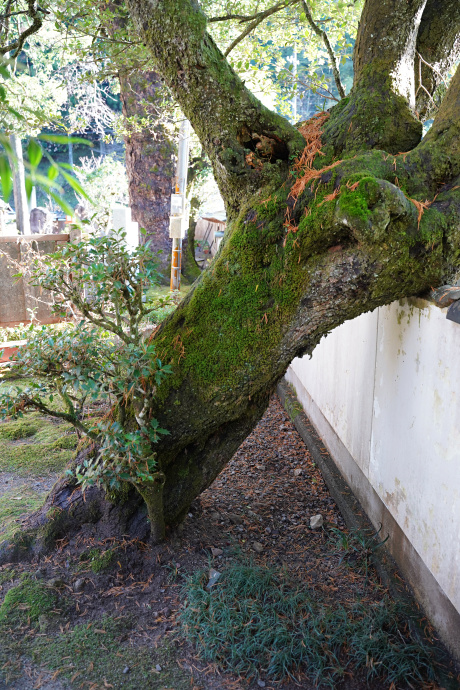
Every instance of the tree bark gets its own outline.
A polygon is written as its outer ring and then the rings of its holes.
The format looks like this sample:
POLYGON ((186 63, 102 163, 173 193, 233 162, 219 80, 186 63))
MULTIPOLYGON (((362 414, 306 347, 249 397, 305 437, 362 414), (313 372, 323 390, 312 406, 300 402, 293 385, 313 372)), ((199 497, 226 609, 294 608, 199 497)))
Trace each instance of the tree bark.
MULTIPOLYGON (((140 235, 141 244, 150 242, 153 252, 162 251, 159 260, 161 273, 168 279, 171 253, 171 241, 169 237, 169 226, 170 204, 174 171, 173 160, 175 149, 159 117, 154 131, 145 126, 140 131, 136 126, 130 134, 125 135, 126 165, 129 187, 129 193, 133 219, 139 223, 139 228, 145 229, 146 235, 140 235)), ((137 70, 126 74, 120 74, 120 91, 124 117, 129 118, 135 116, 141 119, 157 115, 161 109, 162 98, 159 94, 161 84, 159 76, 154 72, 137 70)))
POLYGON ((421 127, 413 112, 415 44, 425 1, 397 0, 390 5, 401 21, 388 14, 389 2, 366 0, 355 53, 356 79, 350 98, 301 127, 302 135, 280 116, 267 110, 249 93, 205 31, 205 16, 188 0, 129 0, 130 10, 163 75, 208 152, 230 216, 220 252, 183 301, 154 336, 158 358, 172 364, 173 372, 157 389, 154 416, 171 433, 157 444, 158 458, 165 476, 163 499, 166 525, 179 523, 194 498, 212 482, 260 418, 276 384, 294 357, 310 354, 323 336, 345 321, 399 298, 422 293, 434 285, 445 283, 460 264, 460 70, 455 76, 429 134, 420 143, 421 127), (373 33, 379 30, 379 48, 373 45, 373 33), (400 68, 411 58, 411 70, 400 68))
POLYGON ((428 0, 422 18, 417 38, 415 68, 416 109, 421 117, 425 117, 427 113, 433 112, 432 103, 432 97, 438 87, 460 57, 460 3, 456 0, 428 0))

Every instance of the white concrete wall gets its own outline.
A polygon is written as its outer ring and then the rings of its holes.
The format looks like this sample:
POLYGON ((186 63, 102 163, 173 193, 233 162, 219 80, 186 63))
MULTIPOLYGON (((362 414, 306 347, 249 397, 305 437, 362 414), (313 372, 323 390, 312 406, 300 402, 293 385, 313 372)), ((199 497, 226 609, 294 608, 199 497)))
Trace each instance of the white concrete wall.
MULTIPOLYGON (((369 495, 375 492, 454 608, 460 611, 460 325, 446 320, 446 312, 427 302, 413 301, 392 304, 344 324, 322 340, 310 360, 306 357, 293 362, 285 377, 295 386, 299 398, 345 477, 364 505, 376 527, 382 519, 380 503, 369 495)), ((433 596, 428 592, 421 593, 426 597, 433 596)))

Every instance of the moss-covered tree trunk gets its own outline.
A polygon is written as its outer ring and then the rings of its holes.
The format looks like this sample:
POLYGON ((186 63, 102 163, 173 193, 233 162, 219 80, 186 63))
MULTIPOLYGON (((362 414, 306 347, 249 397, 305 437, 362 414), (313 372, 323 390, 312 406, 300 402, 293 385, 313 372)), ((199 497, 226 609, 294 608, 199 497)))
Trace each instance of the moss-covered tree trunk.
MULTIPOLYGON (((158 357, 173 364, 174 373, 158 389, 155 416, 170 433, 157 446, 166 480, 163 495, 166 525, 179 522, 193 499, 212 482, 264 412, 272 390, 294 357, 312 352, 321 338, 344 321, 399 298, 420 293, 447 280, 460 266, 460 71, 456 72, 429 134, 422 140, 422 126, 416 115, 416 46, 425 11, 433 5, 425 0, 366 0, 355 50, 355 83, 351 94, 328 113, 312 119, 298 132, 286 120, 262 106, 234 73, 206 31, 206 16, 189 0, 127 0, 143 40, 151 50, 158 69, 191 122, 211 160, 230 218, 221 250, 183 302, 155 335, 158 357)), ((454 50, 460 29, 458 13, 451 13, 457 27, 442 49, 446 55, 454 50)), ((48 506, 59 500, 61 484, 48 506)))
POLYGON ((120 92, 127 133, 125 135, 126 165, 129 187, 129 193, 133 219, 139 223, 139 227, 145 229, 146 234, 141 236, 141 243, 150 242, 154 252, 161 250, 160 265, 165 278, 169 280, 169 272, 171 249, 171 241, 169 237, 169 221, 171 193, 174 171, 174 146, 161 119, 162 100, 165 95, 158 75, 152 71, 133 70, 127 74, 120 74, 120 92))

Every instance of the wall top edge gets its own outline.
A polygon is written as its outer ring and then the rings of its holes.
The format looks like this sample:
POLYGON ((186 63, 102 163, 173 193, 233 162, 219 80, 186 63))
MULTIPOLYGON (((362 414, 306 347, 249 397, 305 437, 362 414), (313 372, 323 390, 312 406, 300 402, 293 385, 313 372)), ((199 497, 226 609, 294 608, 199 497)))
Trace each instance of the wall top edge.
POLYGON ((67 242, 71 239, 69 234, 32 234, 30 235, 22 235, 4 236, 0 236, 0 243, 19 243, 23 241, 35 241, 39 242, 48 241, 62 241, 67 242))

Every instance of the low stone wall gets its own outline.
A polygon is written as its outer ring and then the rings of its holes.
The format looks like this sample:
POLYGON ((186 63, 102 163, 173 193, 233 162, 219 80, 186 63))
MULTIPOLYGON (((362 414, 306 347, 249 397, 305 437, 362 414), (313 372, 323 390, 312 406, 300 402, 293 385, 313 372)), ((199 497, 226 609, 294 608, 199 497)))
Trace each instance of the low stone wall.
POLYGON ((47 303, 47 297, 43 294, 42 289, 28 285, 25 280, 12 277, 18 272, 11 263, 21 261, 25 252, 31 244, 34 250, 44 254, 49 254, 55 252, 58 246, 70 241, 70 234, 48 235, 8 236, 0 236, 0 327, 14 326, 20 323, 28 323, 31 319, 31 310, 35 310, 35 319, 42 323, 57 323, 60 319, 52 316, 50 307, 47 303))

